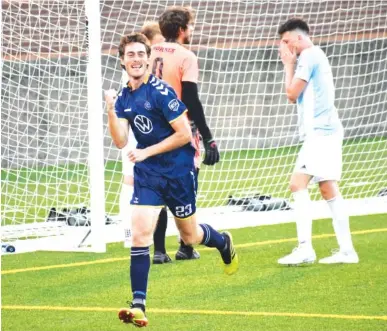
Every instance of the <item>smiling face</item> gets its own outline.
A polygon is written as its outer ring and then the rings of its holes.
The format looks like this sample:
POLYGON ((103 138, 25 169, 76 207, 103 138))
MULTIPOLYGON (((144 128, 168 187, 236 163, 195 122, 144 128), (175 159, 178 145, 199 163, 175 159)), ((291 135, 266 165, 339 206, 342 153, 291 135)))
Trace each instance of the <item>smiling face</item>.
POLYGON ((145 75, 147 71, 149 60, 146 48, 144 44, 137 42, 133 42, 126 45, 123 58, 120 60, 125 67, 128 75, 131 81, 134 80, 138 80, 142 79, 145 75))

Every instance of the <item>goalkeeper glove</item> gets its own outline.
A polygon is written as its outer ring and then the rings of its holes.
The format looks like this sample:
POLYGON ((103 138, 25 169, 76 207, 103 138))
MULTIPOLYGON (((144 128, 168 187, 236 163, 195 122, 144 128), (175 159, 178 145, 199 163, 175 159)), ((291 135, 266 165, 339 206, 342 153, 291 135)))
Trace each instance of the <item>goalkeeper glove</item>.
POLYGON ((218 162, 219 162, 220 156, 218 148, 216 143, 212 138, 211 140, 203 141, 204 146, 205 150, 205 156, 203 162, 203 164, 208 165, 213 165, 218 162))

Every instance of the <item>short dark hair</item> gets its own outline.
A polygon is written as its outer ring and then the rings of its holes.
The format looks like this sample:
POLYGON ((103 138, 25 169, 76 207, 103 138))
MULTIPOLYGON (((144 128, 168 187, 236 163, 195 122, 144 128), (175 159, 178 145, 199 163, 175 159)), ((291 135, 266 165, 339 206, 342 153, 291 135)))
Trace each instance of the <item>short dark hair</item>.
POLYGON ((161 34, 160 28, 158 22, 150 21, 149 22, 145 22, 142 28, 141 29, 141 33, 145 35, 148 39, 151 42, 156 35, 161 34))
POLYGON ((178 6, 174 6, 168 8, 159 18, 159 24, 162 35, 168 40, 176 40, 179 34, 179 28, 186 30, 190 21, 193 21, 194 17, 194 13, 191 7, 186 7, 178 6))
POLYGON ((132 33, 128 35, 123 36, 120 41, 119 48, 119 55, 122 59, 125 53, 125 46, 131 43, 141 43, 145 46, 148 57, 150 56, 151 52, 150 42, 144 34, 136 32, 137 33, 132 33))
POLYGON ((295 31, 293 30, 299 29, 304 32, 308 34, 310 30, 308 24, 303 20, 299 18, 291 18, 280 26, 278 30, 278 34, 281 36, 286 32, 291 31, 295 31))

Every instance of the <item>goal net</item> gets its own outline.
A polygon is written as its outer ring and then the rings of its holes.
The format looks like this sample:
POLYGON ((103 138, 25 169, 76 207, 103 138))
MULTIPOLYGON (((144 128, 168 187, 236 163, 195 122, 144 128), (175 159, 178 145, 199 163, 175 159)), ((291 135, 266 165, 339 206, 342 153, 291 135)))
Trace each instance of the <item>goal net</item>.
MULTIPOLYGON (((150 1, 100 0, 100 37, 102 53, 100 70, 95 70, 96 75, 101 72, 103 89, 119 88, 122 75, 117 54, 120 36, 139 30, 145 21, 156 20, 167 7, 173 5, 191 5, 196 13, 195 30, 190 48, 198 55, 200 72, 199 88, 208 123, 221 150, 221 162, 214 167, 202 166, 199 179, 198 205, 204 218, 215 221, 220 214, 222 221, 220 227, 227 228, 291 220, 291 211, 262 212, 263 209, 281 209, 283 200, 289 200, 288 183, 299 148, 296 108, 287 102, 283 86, 283 66, 278 56, 277 31, 279 24, 296 15, 309 21, 313 42, 325 51, 332 66, 336 88, 336 105, 345 129, 345 140, 343 150, 343 177, 340 186, 352 215, 387 212, 387 203, 383 191, 387 186, 387 70, 385 56, 387 49, 387 3, 379 0, 339 1, 263 1, 172 1, 158 0, 150 1), (246 199, 272 196, 264 208, 256 198, 247 205, 238 205, 246 199)), ((116 215, 122 178, 120 152, 112 145, 106 125, 108 118, 104 115, 104 147, 97 145, 90 136, 90 115, 88 111, 88 85, 95 76, 87 74, 88 52, 85 0, 2 0, 2 86, 1 93, 2 183, 2 225, 8 235, 1 240, 46 236, 58 233, 58 228, 75 228, 62 221, 46 222, 51 209, 90 207, 90 188, 95 181, 90 179, 90 150, 103 148, 105 164, 104 201, 107 215, 116 215)), ((313 185, 311 191, 315 206, 313 210, 315 219, 328 216, 317 190, 313 185)), ((101 88, 93 96, 103 105, 101 88)))

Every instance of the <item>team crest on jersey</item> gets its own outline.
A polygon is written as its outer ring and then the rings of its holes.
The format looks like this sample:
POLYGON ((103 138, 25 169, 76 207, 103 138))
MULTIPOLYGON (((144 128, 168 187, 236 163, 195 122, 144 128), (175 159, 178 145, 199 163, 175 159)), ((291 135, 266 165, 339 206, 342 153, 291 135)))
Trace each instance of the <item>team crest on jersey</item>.
POLYGON ((179 107, 179 103, 178 103, 177 99, 172 99, 174 100, 171 100, 168 104, 169 109, 172 111, 178 111, 179 107))
POLYGON ((151 110, 152 108, 151 104, 149 103, 151 102, 145 101, 144 106, 145 109, 147 110, 151 110))
POLYGON ((145 116, 141 115, 137 115, 134 120, 134 123, 137 129, 144 134, 149 134, 153 129, 153 125, 150 119, 145 116))

